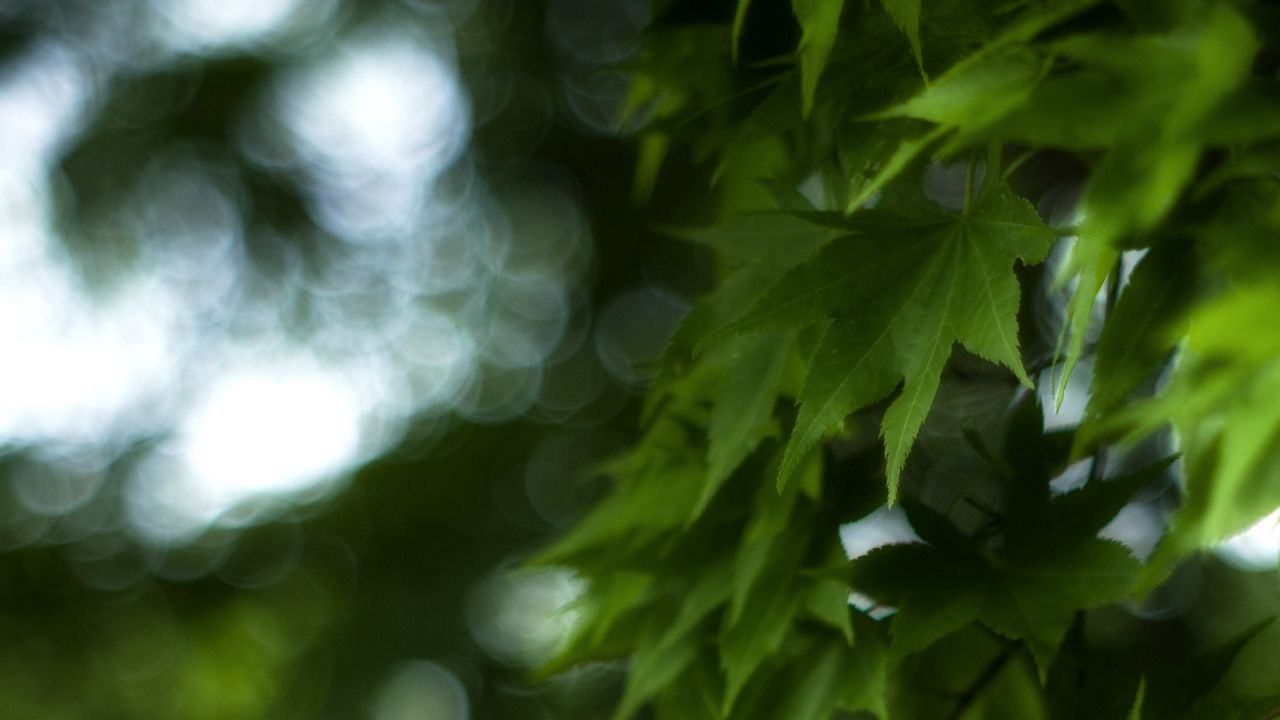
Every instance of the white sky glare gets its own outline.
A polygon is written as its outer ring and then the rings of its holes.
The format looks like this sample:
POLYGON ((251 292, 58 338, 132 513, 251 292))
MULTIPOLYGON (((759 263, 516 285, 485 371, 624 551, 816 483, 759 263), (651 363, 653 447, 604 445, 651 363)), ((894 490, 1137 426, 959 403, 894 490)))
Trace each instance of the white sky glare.
MULTIPOLYGON (((272 141, 290 156, 290 167, 263 168, 297 184, 318 223, 342 243, 318 270, 290 269, 266 297, 254 287, 242 245, 248 229, 243 186, 233 165, 191 145, 160 149, 115 211, 126 228, 141 238, 138 255, 105 287, 89 291, 69 259, 52 217, 60 158, 104 106, 116 72, 138 72, 137 54, 40 44, 0 69, 0 234, 0 428, 0 447, 120 449, 144 439, 154 448, 125 486, 129 522, 142 537, 160 544, 188 541, 212 523, 236 523, 238 505, 273 496, 311 495, 391 443, 412 415, 447 412, 464 399, 477 416, 500 418, 526 410, 537 393, 500 409, 474 408, 476 369, 489 353, 508 346, 488 324, 489 293, 503 291, 503 258, 511 241, 503 208, 473 193, 441 197, 434 182, 464 155, 470 131, 469 112, 449 49, 389 23, 373 21, 314 55, 283 64, 260 106, 245 110, 277 128, 272 141), (287 314, 300 297, 317 318, 300 331, 287 314), (450 292, 462 310, 430 301, 441 292, 450 292)), ((296 29, 301 17, 327 16, 334 3, 305 4, 295 0, 176 0, 148 4, 152 37, 170 51, 142 55, 159 70, 183 53, 232 52, 296 29)), ((531 332, 544 341, 520 358, 532 378, 557 344, 564 325, 516 315, 500 327, 526 345, 531 332)), ((540 252, 513 282, 545 282, 559 298, 582 268, 565 268, 565 253, 540 252)), ((247 162, 256 163, 251 131, 239 139, 247 162)), ((577 243, 575 229, 545 228, 577 243)))
POLYGON ((361 428, 359 422, 365 411, 355 389, 345 382, 341 374, 302 360, 278 363, 275 367, 252 366, 223 373, 207 386, 180 423, 176 445, 177 454, 189 463, 194 482, 221 489, 229 500, 256 493, 294 491, 341 470, 353 458, 359 456, 361 428))
POLYGON ((251 44, 271 39, 285 28, 302 7, 310 5, 309 11, 314 14, 332 7, 330 0, 152 0, 151 9, 154 19, 153 31, 164 45, 178 52, 207 52, 238 45, 251 44))
MULTIPOLYGON (((159 547, 193 541, 211 526, 236 526, 260 519, 259 510, 326 495, 351 470, 397 441, 410 420, 450 415, 497 423, 528 412, 540 402, 545 367, 588 345, 568 329, 576 289, 590 262, 590 236, 572 185, 554 177, 507 183, 500 197, 485 186, 467 154, 472 118, 446 32, 422 32, 375 16, 335 35, 298 39, 333 18, 334 0, 143 0, 142 26, 80 42, 36 44, 0 69, 0 304, 0 452, 25 447, 47 464, 44 478, 74 457, 86 488, 100 488, 107 460, 139 445, 149 449, 123 483, 125 522, 139 537, 159 547), (190 67, 189 56, 254 52, 289 53, 241 110, 224 148, 176 138, 139 158, 138 173, 118 175, 119 198, 79 242, 97 243, 99 232, 131 238, 137 252, 101 255, 113 264, 107 283, 87 282, 55 219, 70 185, 59 176, 63 157, 111 105, 107 100, 123 78, 190 67), (314 224, 302 237, 267 238, 285 247, 273 278, 255 266, 246 249, 268 232, 252 214, 244 168, 271 175, 301 197, 314 224), (83 458, 102 458, 95 471, 83 458)), ((61 506, 25 486, 26 508, 52 522, 61 506)))

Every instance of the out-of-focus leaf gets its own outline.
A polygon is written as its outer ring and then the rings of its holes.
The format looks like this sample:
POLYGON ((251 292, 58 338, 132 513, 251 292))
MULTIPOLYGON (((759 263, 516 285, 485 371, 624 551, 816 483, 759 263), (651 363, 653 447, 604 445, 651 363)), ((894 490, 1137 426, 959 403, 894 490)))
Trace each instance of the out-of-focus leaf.
POLYGON ((669 367, 685 362, 708 334, 730 321, 788 271, 812 255, 841 232, 788 215, 771 214, 743 218, 718 227, 689 232, 680 232, 680 236, 711 247, 724 259, 728 272, 715 291, 700 300, 686 316, 673 336, 665 353, 664 364, 669 367))
POLYGON ((1146 688, 1146 682, 1145 677, 1140 680, 1132 708, 1126 720, 1141 720, 1142 716, 1142 707, 1144 703, 1146 688))
POLYGON ((920 42, 919 32, 921 5, 921 0, 881 0, 883 7, 898 27, 905 35, 910 45, 917 64, 923 72, 923 60, 920 42))
POLYGON ((1247 628, 1221 645, 1206 652, 1177 663, 1161 672, 1152 674, 1147 680, 1148 691, 1142 704, 1142 716, 1147 718, 1180 717, 1200 699, 1209 693, 1222 679, 1243 648, 1274 621, 1275 617, 1270 617, 1247 628))
POLYGON ((1056 49, 1096 72, 1116 79, 1137 92, 1130 97, 1143 98, 1147 106, 1130 111, 1140 124, 1103 144, 1127 140, 1110 151, 1094 171, 1082 197, 1080 236, 1066 271, 1079 283, 1069 307, 1064 370, 1059 379, 1059 405, 1069 376, 1084 351, 1084 338, 1094 299, 1118 257, 1118 243, 1133 234, 1143 234, 1164 218, 1192 177, 1204 141, 1196 135, 1197 125, 1246 81, 1259 44, 1247 21, 1228 4, 1210 3, 1193 28, 1178 28, 1188 39, 1178 43, 1161 42, 1153 38, 1126 44, 1126 54, 1117 53, 1114 38, 1096 36, 1068 39, 1056 44, 1056 49))
POLYGON ((959 129, 967 133, 977 132, 1013 108, 1022 104, 1047 70, 1047 62, 1039 53, 1025 46, 1011 46, 977 54, 962 60, 912 98, 882 114, 888 116, 912 117, 959 129))
POLYGON ((785 333, 761 334, 736 338, 717 349, 715 361, 725 364, 728 369, 715 398, 708 424, 708 445, 707 476, 702 494, 690 517, 696 518, 730 474, 755 449, 769 424, 785 366, 792 347, 792 333, 785 333))
POLYGON ((1202 304, 1191 316, 1184 357, 1167 388, 1158 398, 1134 404, 1113 416, 1111 425, 1127 430, 1132 438, 1144 436, 1171 421, 1181 436, 1187 474, 1186 499, 1144 571, 1138 590, 1145 593, 1168 576, 1176 562, 1191 552, 1242 531, 1280 505, 1280 408, 1270 399, 1280 395, 1280 337, 1270 320, 1280 294, 1270 283, 1234 289, 1213 302, 1202 304), (1242 335, 1240 328, 1253 329, 1242 335))
POLYGON ((797 668, 794 692, 786 697, 775 717, 799 720, 828 720, 838 707, 848 710, 863 709, 873 712, 883 712, 883 697, 885 683, 883 649, 869 632, 866 641, 850 647, 837 641, 827 641, 807 654, 812 660, 797 668))
POLYGON ((656 640, 642 641, 632 657, 626 688, 613 717, 617 720, 626 720, 634 715, 639 709, 676 680, 694 660, 699 644, 692 638, 684 638, 675 642, 663 643, 656 640))
POLYGON ((844 0, 792 0, 792 7, 802 30, 802 36, 798 50, 802 76, 802 106, 804 115, 808 116, 812 109, 815 91, 836 40, 844 0))
POLYGON ((738 48, 742 32, 750 5, 751 0, 738 0, 735 9, 732 27, 732 57, 735 64, 738 59, 738 48))
POLYGON ((1167 242, 1152 249, 1138 264, 1106 324, 1098 346, 1087 414, 1094 417, 1111 412, 1144 380, 1151 376, 1173 349, 1173 344, 1183 333, 1185 326, 1185 312, 1196 292, 1195 259, 1191 249, 1182 243, 1167 242))
POLYGON ((852 611, 849 602, 849 590, 844 584, 832 579, 823 579, 816 582, 807 593, 805 603, 805 610, 816 619, 832 628, 837 630, 849 645, 853 645, 855 639, 851 618, 852 611))
POLYGON ((775 580, 759 586, 752 592, 736 622, 724 629, 720 641, 720 656, 727 683, 721 712, 727 714, 734 704, 743 687, 759 666, 779 650, 801 605, 801 596, 797 591, 797 584, 790 582, 780 582, 775 580))

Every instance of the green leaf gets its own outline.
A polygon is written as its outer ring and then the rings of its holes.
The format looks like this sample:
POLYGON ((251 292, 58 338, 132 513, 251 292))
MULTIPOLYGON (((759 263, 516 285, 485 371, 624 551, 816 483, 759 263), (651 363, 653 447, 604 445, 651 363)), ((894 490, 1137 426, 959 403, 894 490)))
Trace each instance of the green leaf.
POLYGON ((791 691, 785 695, 780 707, 770 716, 790 720, 828 720, 839 706, 848 709, 882 710, 885 679, 882 646, 870 639, 852 648, 839 642, 827 642, 806 651, 806 661, 794 674, 791 691))
POLYGON ((715 357, 707 360, 722 363, 728 368, 714 402, 708 424, 708 445, 707 478, 702 493, 691 514, 691 519, 699 516, 726 479, 755 448, 771 423, 773 409, 793 340, 792 333, 772 333, 736 338, 718 349, 715 357))
POLYGON ((841 233, 837 230, 788 215, 765 214, 740 218, 722 225, 693 231, 673 231, 678 236, 713 248, 727 266, 728 273, 713 293, 700 299, 684 319, 672 338, 664 356, 664 365, 671 367, 687 361, 698 345, 710 344, 709 334, 722 327, 754 302, 764 290, 841 233))
MULTIPOLYGON (((592 579, 587 593, 575 603, 575 608, 582 614, 583 620, 563 648, 535 674, 539 677, 548 677, 579 663, 615 657, 620 651, 617 635, 624 635, 636 628, 622 620, 634 621, 638 609, 642 608, 654 582, 651 575, 625 571, 612 573, 592 579)), ((621 638, 624 649, 629 638, 621 638)))
POLYGON ((779 484, 783 484, 803 456, 850 413, 885 396, 901 378, 904 389, 885 414, 881 431, 887 448, 889 497, 892 503, 909 449, 929 410, 943 368, 957 339, 976 354, 1009 367, 1024 384, 1031 384, 1021 364, 1016 323, 1020 292, 1013 270, 1015 259, 1032 264, 1044 258, 1052 235, 1030 205, 1001 185, 988 184, 968 211, 950 214, 936 207, 863 212, 850 223, 860 234, 835 241, 812 261, 799 266, 768 290, 746 315, 728 326, 732 330, 766 327, 790 317, 803 324, 839 312, 816 351, 799 398, 800 411, 780 469, 779 484))
POLYGON ((1134 697, 1144 672, 1156 653, 1144 652, 1145 648, 1132 648, 1126 643, 1114 648, 1114 636, 1098 631, 1100 626, 1105 627, 1107 610, 1079 614, 1059 649, 1045 687, 1048 704, 1053 710, 1050 716, 1056 720, 1092 720, 1096 718, 1119 720, 1129 714, 1137 704, 1134 697))
POLYGON ((1043 679, 1076 611, 1115 602, 1126 597, 1139 567, 1137 562, 1121 544, 1090 538, 1082 541, 1060 543, 1015 563, 952 552, 948 549, 909 544, 880 548, 852 562, 851 583, 855 589, 899 608, 893 622, 891 652, 895 662, 930 645, 977 620, 1004 635, 1024 641, 1033 654, 1043 679))
POLYGON ((718 716, 722 684, 719 669, 713 654, 703 649, 673 682, 668 685, 653 699, 654 716, 662 720, 701 720, 718 716))
MULTIPOLYGON (((1269 278, 1259 278, 1256 284, 1241 285, 1218 297, 1197 307, 1189 320, 1188 349, 1200 357, 1234 365, 1240 370, 1265 366, 1280 355, 1280 333, 1269 321, 1280 297, 1280 289, 1268 282, 1269 278), (1243 335, 1241 329, 1254 331, 1243 335)), ((1207 368, 1210 372, 1219 371, 1218 367, 1207 368)), ((1188 366, 1188 372, 1195 372, 1197 368, 1188 366)))
POLYGON ((726 685, 721 714, 728 713, 748 680, 761 664, 778 652, 800 607, 801 596, 794 582, 775 581, 764 584, 754 592, 737 621, 723 631, 720 643, 721 664, 726 676, 726 685))
POLYGON ((849 602, 849 590, 844 584, 833 579, 821 579, 814 584, 806 594, 805 610, 817 620, 839 632, 849 646, 854 644, 854 633, 851 618, 852 611, 849 602))
POLYGON ((1139 682, 1133 705, 1126 720, 1141 720, 1142 716, 1142 708, 1144 701, 1146 690, 1146 680, 1143 676, 1139 682))
POLYGON ((792 7, 803 32, 798 51, 800 58, 802 85, 802 103, 803 113, 807 117, 812 110, 814 93, 836 40, 844 0, 792 0, 792 7))
POLYGON ((692 374, 672 384, 670 396, 666 398, 665 412, 657 414, 638 446, 602 466, 600 472, 616 481, 614 490, 565 536, 533 559, 533 564, 574 566, 603 570, 611 568, 621 553, 647 551, 649 545, 669 530, 687 525, 688 511, 702 494, 706 478, 706 470, 701 448, 694 446, 689 425, 706 423, 702 400, 689 388, 700 389, 704 379, 698 374, 692 374))
POLYGON ((690 637, 674 643, 664 643, 656 641, 643 642, 637 647, 631 663, 626 686, 618 707, 613 716, 614 720, 628 720, 644 705, 675 681, 694 660, 698 650, 698 644, 690 637))
MULTIPOLYGON (((1150 589, 1187 553, 1225 539, 1244 530, 1280 506, 1280 409, 1273 399, 1280 396, 1280 361, 1251 376, 1246 376, 1208 412, 1193 415, 1189 406, 1175 422, 1179 429, 1191 433, 1186 450, 1188 458, 1187 499, 1150 562, 1142 589, 1150 589)), ((1172 400, 1182 393, 1171 393, 1172 400)))
POLYGON ((1184 331, 1186 310, 1195 294, 1196 264, 1190 248, 1184 243, 1168 242, 1151 250, 1138 264, 1105 325, 1098 346, 1087 416, 1094 417, 1111 412, 1144 380, 1151 376, 1173 349, 1174 344, 1184 331))
POLYGON ((647 204, 651 197, 670 145, 670 138, 662 133, 651 132, 645 134, 639 143, 632 187, 632 201, 636 204, 642 206, 647 204))
POLYGON ((1129 234, 1148 230, 1168 212, 1191 177, 1199 155, 1198 148, 1191 144, 1172 144, 1161 146, 1150 144, 1113 151, 1107 155, 1093 174, 1082 201, 1083 220, 1079 238, 1067 266, 1067 274, 1075 274, 1078 285, 1068 306, 1066 331, 1068 339, 1063 371, 1058 379, 1057 403, 1061 405, 1066 383, 1083 353, 1088 321, 1097 295, 1120 257, 1118 241, 1129 234))
MULTIPOLYGON (((1113 77, 1118 84, 1099 93, 1143 102, 1123 110, 1123 133, 1100 139, 1108 143, 1127 141, 1108 152, 1090 178, 1081 201, 1082 222, 1079 240, 1066 271, 1079 283, 1068 309, 1067 349, 1057 397, 1060 405, 1065 385, 1084 350, 1084 338, 1094 298, 1118 257, 1118 243, 1132 235, 1147 232, 1166 216, 1192 178, 1203 141, 1195 133, 1200 123, 1221 103, 1227 101, 1247 77, 1259 44, 1246 20, 1227 4, 1214 3, 1192 28, 1180 28, 1180 42, 1163 42, 1152 37, 1124 44, 1122 53, 1115 38, 1095 35, 1070 38, 1057 44, 1055 48, 1090 68, 1084 78, 1113 77)), ((1037 118, 1027 117, 1028 126, 1043 127, 1037 118)), ((1084 96, 1081 88, 1072 88, 1076 98, 1084 96)), ((1058 122, 1072 122, 1060 115, 1058 122)), ((1030 138, 1035 143, 1046 138, 1030 138)))
MULTIPOLYGON (((741 543, 742 548, 758 541, 763 541, 767 544, 774 545, 773 539, 791 530, 794 535, 795 524, 798 520, 798 514, 794 512, 803 492, 815 500, 822 478, 822 460, 819 453, 814 453, 802 464, 801 473, 802 481, 778 491, 770 482, 760 482, 753 500, 754 510, 746 526, 741 543), (809 483, 814 487, 805 487, 809 483)), ((776 453, 773 461, 764 468, 764 478, 775 476, 780 455, 776 453)))
POLYGON ((791 718, 798 720, 828 720, 838 704, 843 685, 851 678, 846 677, 846 656, 849 650, 831 642, 826 648, 812 654, 813 661, 791 693, 780 717, 791 718))
POLYGON ((972 55, 962 60, 912 98, 895 107, 883 112, 882 116, 911 117, 962 130, 966 135, 980 131, 1012 109, 1022 104, 1048 69, 1046 59, 1030 48, 1015 45, 972 55))
POLYGON ((865 205, 879 192, 898 177, 904 170, 935 142, 946 134, 947 128, 940 126, 919 135, 903 139, 895 145, 892 153, 888 155, 874 175, 864 181, 861 175, 855 176, 856 188, 846 203, 845 215, 852 215, 865 205))
POLYGON ((1280 135, 1280 92, 1274 83, 1252 77, 1229 97, 1225 98, 1214 110, 1203 118, 1194 132, 1208 144, 1215 146, 1237 146, 1271 140, 1280 135))
POLYGON ((1043 682, 1058 648, 1071 625, 1074 612, 1120 601, 1128 596, 1140 565, 1123 545, 1109 541, 1090 540, 1084 543, 1056 548, 1035 560, 997 574, 988 590, 981 617, 983 623, 1000 633, 1023 640, 1031 651, 1043 682))
POLYGON ((740 545, 734 559, 734 570, 730 585, 731 593, 728 611, 725 616, 726 627, 733 627, 739 622, 746 607, 761 578, 766 572, 766 568, 770 561, 775 559, 775 552, 771 541, 773 537, 758 537, 747 540, 740 545))
POLYGON ((738 0, 736 6, 732 26, 731 46, 732 60, 736 64, 738 60, 738 49, 741 36, 745 23, 751 0, 738 0))
POLYGON ((915 544, 898 544, 880 548, 852 562, 850 584, 855 590, 865 593, 884 603, 896 606, 899 610, 892 620, 890 654, 891 664, 896 664, 908 655, 928 647, 939 639, 968 625, 979 617, 982 603, 982 589, 985 566, 968 558, 950 554, 947 549, 915 544))
POLYGON ((1153 674, 1148 680, 1149 689, 1142 707, 1143 716, 1150 718, 1179 717, 1198 700, 1210 692, 1223 678, 1244 647, 1275 620, 1274 616, 1260 621, 1247 628, 1217 647, 1177 663, 1159 673, 1153 674))
POLYGON ((921 5, 921 0, 881 0, 883 7, 901 31, 905 34, 910 45, 917 64, 923 76, 924 71, 919 32, 921 5))
POLYGON ((998 467, 1007 468, 1002 476, 1006 494, 1003 522, 1006 547, 1016 549, 1029 547, 1044 533, 1046 517, 1050 496, 1049 484, 1052 478, 1065 467, 1070 449, 1070 435, 1045 432, 1043 411, 1037 393, 1028 393, 1017 406, 1009 419, 998 467))
POLYGON ((925 649, 942 638, 968 626, 980 618, 983 601, 983 594, 979 585, 957 584, 953 586, 941 586, 931 591, 912 594, 899 607, 893 621, 890 658, 891 666, 899 663, 907 656, 925 649))
MULTIPOLYGON (((892 275, 907 270, 924 257, 928 249, 925 236, 914 234, 904 237, 895 247, 880 249, 867 237, 848 237, 828 245, 807 261, 797 266, 765 290, 746 312, 712 333, 703 343, 708 345, 739 334, 769 330, 804 327, 826 321, 835 312, 850 305, 871 289, 881 289, 892 275)), ((919 228, 905 221, 900 228, 909 231, 919 228)))
POLYGON ((909 497, 904 497, 901 502, 910 524, 918 536, 927 543, 937 548, 963 556, 972 555, 974 551, 971 539, 960 532, 948 519, 928 505, 909 497))
POLYGON ((897 370, 889 328, 841 319, 836 321, 828 328, 812 358, 800 398, 801 410, 791 436, 777 480, 778 487, 783 487, 804 457, 828 434, 838 428, 848 413, 886 397, 899 383, 900 374, 897 370))
POLYGON ((682 596, 679 612, 674 621, 664 633, 659 645, 676 644, 692 633, 698 625, 714 610, 728 601, 730 592, 730 581, 732 570, 730 563, 722 562, 702 574, 686 595, 682 596))
MULTIPOLYGON (((1230 181, 1244 179, 1268 178, 1280 170, 1280 143, 1273 142, 1249 148, 1246 152, 1237 150, 1212 171, 1207 174, 1199 181, 1195 194, 1196 199, 1202 199, 1207 195, 1230 181)), ((1272 126, 1280 130, 1280 118, 1272 126)))
POLYGON ((1049 29, 1066 21, 1101 3, 1103 0, 1053 0, 1028 5, 1015 21, 1003 29, 998 37, 991 40, 987 47, 1002 48, 1008 45, 1027 42, 1049 29))
POLYGON ((1280 335, 1271 319, 1280 300, 1280 293, 1271 282, 1238 288, 1192 312, 1184 357, 1162 397, 1132 406, 1117 416, 1116 424, 1133 428, 1133 438, 1148 434, 1170 420, 1179 433, 1186 460, 1186 498, 1144 571, 1139 590, 1145 593, 1168 576, 1177 561, 1189 553, 1238 533, 1280 506, 1280 407, 1272 399, 1280 395, 1280 335))
POLYGON ((848 669, 839 701, 839 707, 848 712, 867 711, 882 719, 889 717, 886 702, 889 669, 882 625, 857 612, 854 617, 855 633, 858 639, 853 651, 845 655, 848 669))
MULTIPOLYGON (((1030 521, 1034 526, 1034 535, 1009 538, 1015 545, 1009 552, 1010 557, 1018 558, 1049 550, 1061 544, 1086 541, 1094 537, 1140 492, 1168 471, 1176 460, 1175 456, 1159 460, 1135 471, 1113 478, 1093 478, 1082 487, 1055 497, 1040 516, 1031 515, 1030 521)), ((1030 508, 1019 508, 1023 513, 1030 508)))

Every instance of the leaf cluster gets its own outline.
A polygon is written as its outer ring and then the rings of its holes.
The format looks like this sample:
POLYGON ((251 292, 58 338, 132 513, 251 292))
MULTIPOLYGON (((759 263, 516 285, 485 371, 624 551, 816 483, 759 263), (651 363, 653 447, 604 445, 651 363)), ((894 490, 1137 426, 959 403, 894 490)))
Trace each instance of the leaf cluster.
POLYGON ((587 661, 629 658, 631 671, 616 715, 673 718, 986 717, 1264 717, 1280 696, 1280 684, 1240 690, 1226 672, 1236 657, 1268 635, 1276 603, 1241 605, 1231 630, 1185 638, 1198 621, 1185 602, 1172 623, 1151 619, 1149 611, 1201 551, 1249 527, 1280 504, 1280 326, 1273 321, 1280 268, 1280 83, 1276 79, 1280 13, 1264 3, 1124 0, 915 1, 739 0, 731 15, 690 24, 667 2, 638 60, 629 111, 650 113, 640 139, 638 198, 662 181, 667 147, 687 147, 712 170, 706 202, 719 210, 712 226, 666 231, 709 249, 719 260, 716 287, 697 302, 671 340, 633 448, 599 470, 614 483, 611 496, 538 561, 572 567, 590 581, 580 631, 549 672, 587 661), (840 542, 841 527, 883 506, 900 507, 916 537, 849 559, 840 542), (1165 527, 1145 544, 1124 531, 1138 515, 1165 527), (795 42, 783 57, 758 55, 780 33, 795 42), (778 6, 790 11, 792 28, 777 28, 778 6))

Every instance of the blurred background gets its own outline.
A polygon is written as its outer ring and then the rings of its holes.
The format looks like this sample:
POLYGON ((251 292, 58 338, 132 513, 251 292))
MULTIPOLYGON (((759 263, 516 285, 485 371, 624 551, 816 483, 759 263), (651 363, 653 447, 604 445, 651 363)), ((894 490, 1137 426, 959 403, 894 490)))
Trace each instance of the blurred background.
POLYGON ((602 716, 617 686, 617 668, 590 668, 535 685, 528 675, 573 624, 574 577, 516 566, 557 531, 580 517, 598 493, 586 469, 626 441, 640 388, 701 275, 681 249, 646 231, 630 198, 634 152, 617 121, 626 83, 615 65, 631 56, 651 11, 644 0, 0 0, 0 718, 547 718, 602 716))

